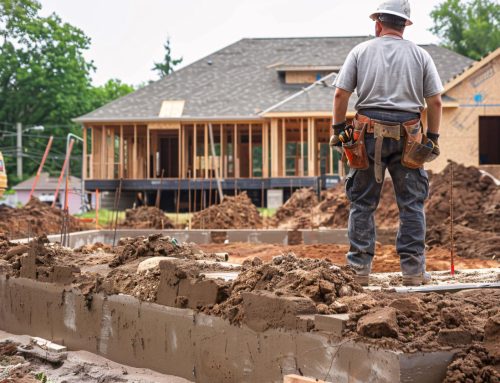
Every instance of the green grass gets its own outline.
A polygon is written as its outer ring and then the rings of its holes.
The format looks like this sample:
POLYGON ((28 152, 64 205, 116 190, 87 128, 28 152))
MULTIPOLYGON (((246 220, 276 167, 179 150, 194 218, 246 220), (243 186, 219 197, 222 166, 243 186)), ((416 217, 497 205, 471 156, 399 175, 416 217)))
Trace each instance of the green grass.
POLYGON ((175 224, 184 225, 188 223, 190 218, 192 219, 193 213, 179 213, 178 215, 175 213, 166 213, 166 216, 175 224))
POLYGON ((260 214, 263 218, 270 218, 274 216, 277 210, 277 208, 258 208, 258 210, 260 214))
MULTIPOLYGON (((99 226, 103 227, 107 227, 111 225, 115 216, 114 211, 107 209, 99 209, 99 226)), ((74 215, 77 217, 84 218, 95 218, 96 214, 95 210, 94 210, 81 214, 74 215)), ((125 216, 125 211, 118 211, 118 223, 124 220, 125 216)))

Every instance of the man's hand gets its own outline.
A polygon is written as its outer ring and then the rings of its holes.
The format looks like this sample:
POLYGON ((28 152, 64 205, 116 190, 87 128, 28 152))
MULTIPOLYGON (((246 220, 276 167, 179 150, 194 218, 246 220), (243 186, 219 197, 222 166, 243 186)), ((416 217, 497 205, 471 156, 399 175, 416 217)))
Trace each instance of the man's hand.
POLYGON ((427 132, 427 137, 434 145, 433 149, 429 156, 426 162, 430 162, 437 158, 440 154, 440 150, 438 142, 439 136, 439 134, 430 132, 427 132))
POLYGON ((332 125, 333 133, 334 134, 330 137, 330 141, 329 143, 330 147, 338 147, 342 146, 342 142, 339 138, 340 134, 345 130, 346 126, 346 121, 345 121, 332 125))

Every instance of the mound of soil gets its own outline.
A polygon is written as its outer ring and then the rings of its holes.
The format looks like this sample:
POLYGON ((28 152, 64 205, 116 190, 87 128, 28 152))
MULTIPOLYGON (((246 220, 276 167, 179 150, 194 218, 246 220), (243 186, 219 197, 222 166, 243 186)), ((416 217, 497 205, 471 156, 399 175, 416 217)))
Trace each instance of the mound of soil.
POLYGON ((451 239, 450 222, 450 200, 451 168, 453 165, 453 190, 454 238, 456 254, 463 257, 476 257, 489 258, 500 255, 500 189, 491 177, 484 175, 475 167, 467 167, 451 162, 442 172, 433 176, 431 184, 431 194, 426 206, 427 218, 427 236, 429 246, 450 246, 451 239))
POLYGON ((29 278, 47 282, 54 282, 71 283, 73 280, 73 274, 80 272, 79 268, 72 263, 73 253, 71 249, 63 247, 56 243, 50 243, 46 236, 41 236, 34 239, 28 244, 17 244, 9 242, 5 237, 0 237, 0 270, 12 276, 29 278))
MULTIPOLYGON (((344 184, 339 184, 332 188, 322 191, 319 200, 313 188, 305 188, 295 191, 290 198, 283 206, 278 209, 272 220, 270 220, 270 226, 282 229, 314 229, 322 227, 333 228, 343 228, 347 227, 350 203, 345 193, 344 184)), ((378 227, 396 227, 399 223, 399 212, 395 200, 392 182, 391 180, 385 180, 381 194, 379 206, 376 212, 376 220, 378 227)))
POLYGON ((258 228, 262 228, 262 219, 257 209, 245 192, 243 192, 234 197, 225 196, 222 203, 210 206, 210 207, 194 214, 192 221, 192 228, 197 229, 233 229, 258 228))
MULTIPOLYGON (((24 206, 20 208, 11 208, 0 204, 0 233, 3 233, 11 239, 32 237, 53 234, 61 233, 63 211, 40 201, 34 197, 24 206)), ((70 214, 69 219, 69 231, 78 231, 86 229, 84 225, 70 214)))
POLYGON ((339 267, 326 260, 303 258, 297 258, 292 252, 282 256, 277 256, 270 262, 263 263, 259 258, 245 261, 242 265, 242 270, 234 281, 229 291, 229 298, 225 301, 208 310, 209 313, 227 318, 234 323, 240 323, 245 314, 242 306, 243 300, 242 293, 247 292, 264 291, 271 292, 278 296, 290 296, 310 298, 316 306, 316 311, 323 314, 338 312, 337 298, 344 296, 351 296, 362 292, 362 287, 353 280, 354 272, 347 266, 339 267))
POLYGON ((491 355, 485 347, 479 344, 475 344, 464 350, 458 353, 455 357, 453 361, 448 367, 446 377, 443 383, 457 383, 480 382, 491 383, 496 382, 500 382, 500 357, 491 355))
POLYGON ((402 295, 397 293, 383 292, 377 292, 359 295, 352 297, 341 298, 340 302, 347 305, 350 315, 350 319, 347 324, 347 332, 364 338, 366 342, 379 344, 386 348, 402 350, 406 352, 459 349, 469 347, 476 342, 481 342, 485 340, 485 329, 490 320, 500 313, 500 291, 496 289, 484 289, 480 290, 466 290, 456 293, 439 294, 435 293, 402 295), (377 323, 372 318, 381 318, 389 309, 394 311, 394 316, 387 315, 377 323))
POLYGON ((142 206, 134 209, 127 209, 125 212, 125 220, 121 223, 121 227, 140 229, 150 228, 155 229, 171 229, 175 227, 171 220, 167 217, 163 211, 153 206, 142 206))
POLYGON ((115 249, 115 256, 108 266, 113 268, 131 262, 139 258, 147 257, 162 256, 196 260, 201 259, 216 259, 217 257, 211 254, 206 254, 193 243, 180 243, 174 238, 160 234, 154 234, 147 237, 142 236, 133 238, 122 238, 115 249))

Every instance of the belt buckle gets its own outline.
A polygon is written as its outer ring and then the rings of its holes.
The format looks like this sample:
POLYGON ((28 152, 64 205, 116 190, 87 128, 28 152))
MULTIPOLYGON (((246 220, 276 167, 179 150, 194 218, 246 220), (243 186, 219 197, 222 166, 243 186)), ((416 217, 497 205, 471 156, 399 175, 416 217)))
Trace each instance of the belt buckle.
POLYGON ((392 125, 382 124, 378 122, 374 122, 374 138, 383 137, 391 138, 396 140, 400 140, 400 124, 399 124, 392 125))

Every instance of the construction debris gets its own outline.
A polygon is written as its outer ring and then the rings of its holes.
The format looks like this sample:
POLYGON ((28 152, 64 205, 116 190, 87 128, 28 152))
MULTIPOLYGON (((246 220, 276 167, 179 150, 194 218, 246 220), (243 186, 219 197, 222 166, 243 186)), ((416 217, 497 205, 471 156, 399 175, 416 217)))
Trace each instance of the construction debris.
POLYGON ((167 217, 163 211, 153 206, 143 206, 133 209, 127 209, 125 212, 125 219, 119 226, 126 228, 145 229, 147 228, 156 229, 171 229, 175 227, 171 220, 167 217))
POLYGON ((234 197, 225 196, 222 203, 210 206, 210 207, 194 214, 192 221, 192 228, 197 229, 231 229, 258 228, 262 228, 262 219, 256 207, 246 193, 247 192, 243 192, 234 197))
MULTIPOLYGON (((12 208, 4 205, 0 205, 0 233, 4 232, 4 235, 11 239, 32 237, 36 236, 60 233, 62 227, 63 211, 40 201, 34 196, 26 205, 20 208, 12 208)), ((69 216, 68 231, 78 231, 86 229, 85 225, 72 216, 69 216)))

